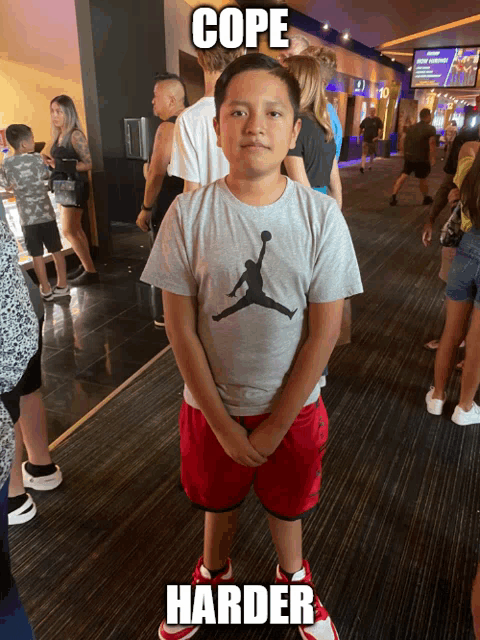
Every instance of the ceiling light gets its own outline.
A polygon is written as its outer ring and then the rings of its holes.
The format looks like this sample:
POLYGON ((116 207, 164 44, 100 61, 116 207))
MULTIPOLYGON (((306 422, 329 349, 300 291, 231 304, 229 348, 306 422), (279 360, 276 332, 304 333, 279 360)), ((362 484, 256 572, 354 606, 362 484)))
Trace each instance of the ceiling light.
POLYGON ((330 26, 328 22, 324 23, 323 27, 322 27, 325 31, 329 30, 330 26))
POLYGON ((395 61, 395 57, 392 57, 391 60, 394 61, 395 61))
POLYGON ((411 65, 408 69, 408 71, 411 71, 412 70, 412 66, 411 65))
POLYGON ((343 32, 342 37, 344 40, 348 40, 350 38, 350 34, 349 34, 348 30, 347 30, 343 32))

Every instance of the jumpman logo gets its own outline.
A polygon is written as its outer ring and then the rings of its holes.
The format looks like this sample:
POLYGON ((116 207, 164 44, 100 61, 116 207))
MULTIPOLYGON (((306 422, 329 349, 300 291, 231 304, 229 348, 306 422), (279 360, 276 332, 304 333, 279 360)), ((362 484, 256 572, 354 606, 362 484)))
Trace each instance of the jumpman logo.
POLYGON ((245 282, 248 286, 245 296, 236 303, 219 314, 211 317, 217 322, 242 309, 252 304, 256 304, 268 308, 276 310, 292 319, 298 309, 292 311, 265 295, 263 291, 263 279, 260 273, 261 268, 266 249, 266 243, 273 237, 269 231, 262 231, 261 236, 263 244, 258 261, 247 260, 245 263, 246 270, 239 279, 232 292, 228 294, 228 297, 234 297, 238 288, 245 282))

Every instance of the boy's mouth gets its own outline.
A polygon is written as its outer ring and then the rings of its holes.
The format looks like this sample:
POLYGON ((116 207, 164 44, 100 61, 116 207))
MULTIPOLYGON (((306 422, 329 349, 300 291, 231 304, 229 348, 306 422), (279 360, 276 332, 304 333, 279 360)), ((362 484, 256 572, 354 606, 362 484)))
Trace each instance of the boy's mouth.
POLYGON ((244 148, 262 148, 267 149, 268 147, 262 143, 257 141, 251 141, 253 142, 248 142, 246 143, 241 145, 243 149, 244 148))

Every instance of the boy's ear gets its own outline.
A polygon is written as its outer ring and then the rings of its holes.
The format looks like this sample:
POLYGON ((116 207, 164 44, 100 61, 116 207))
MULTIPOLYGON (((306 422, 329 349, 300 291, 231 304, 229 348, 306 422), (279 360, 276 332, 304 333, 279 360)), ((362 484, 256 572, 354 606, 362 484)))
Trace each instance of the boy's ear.
POLYGON ((217 146, 221 148, 220 133, 220 128, 219 123, 217 117, 214 117, 213 120, 213 124, 214 128, 217 138, 217 146))
POLYGON ((300 130, 301 130, 302 122, 300 118, 298 118, 293 127, 291 140, 289 148, 294 149, 296 145, 296 143, 300 130))

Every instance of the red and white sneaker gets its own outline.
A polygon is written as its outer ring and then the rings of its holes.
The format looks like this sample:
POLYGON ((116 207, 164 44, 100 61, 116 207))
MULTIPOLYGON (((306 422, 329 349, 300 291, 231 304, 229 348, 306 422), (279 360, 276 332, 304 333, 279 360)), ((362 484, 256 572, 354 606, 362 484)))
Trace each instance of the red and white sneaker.
MULTIPOLYGON (((227 564, 227 569, 212 579, 209 571, 203 565, 203 557, 201 557, 198 562, 192 577, 192 586, 201 585, 211 585, 215 587, 221 584, 233 584, 233 574, 231 561, 228 557, 227 564)), ((168 625, 164 619, 159 628, 158 635, 161 640, 186 640, 192 638, 200 628, 200 625, 168 625)))
POLYGON ((314 592, 314 623, 311 625, 299 625, 298 629, 303 640, 339 640, 338 634, 332 621, 327 611, 323 606, 315 590, 308 561, 303 560, 303 569, 294 574, 291 581, 282 572, 279 565, 277 565, 275 584, 299 584, 297 583, 307 584, 313 588, 314 592))

